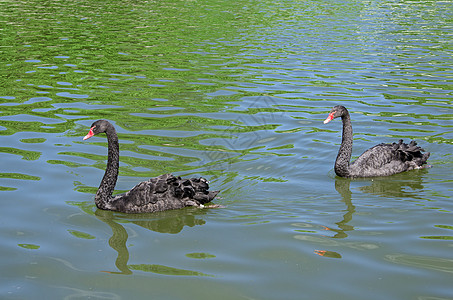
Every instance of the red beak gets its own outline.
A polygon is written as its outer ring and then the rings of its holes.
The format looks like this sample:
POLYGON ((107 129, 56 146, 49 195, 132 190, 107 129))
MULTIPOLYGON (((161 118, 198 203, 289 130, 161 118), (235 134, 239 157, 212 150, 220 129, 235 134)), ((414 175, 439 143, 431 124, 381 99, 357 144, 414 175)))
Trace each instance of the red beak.
POLYGON ((334 119, 334 113, 332 113, 334 112, 330 113, 328 117, 324 120, 324 124, 326 124, 332 120, 334 119))
POLYGON ((93 132, 93 129, 96 127, 92 127, 89 132, 83 139, 84 140, 85 140, 95 135, 93 132))

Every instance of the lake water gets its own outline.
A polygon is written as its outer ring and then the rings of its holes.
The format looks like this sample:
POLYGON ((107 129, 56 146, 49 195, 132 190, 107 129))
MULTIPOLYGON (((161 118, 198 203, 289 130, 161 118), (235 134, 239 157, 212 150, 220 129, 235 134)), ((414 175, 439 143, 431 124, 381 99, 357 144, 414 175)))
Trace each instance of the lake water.
POLYGON ((453 1, 371 1, 223 0, 149 1, 32 1, 0 1, 0 200, 0 299, 13 299, 371 299, 453 299, 453 1), (105 169, 107 148, 105 135, 82 141, 92 122, 103 117, 116 125, 120 140, 121 160, 117 191, 127 190, 142 180, 165 173, 208 178, 212 189, 222 191, 214 202, 225 207, 217 209, 186 209, 152 214, 130 215, 98 210, 92 201, 105 169), (335 177, 333 165, 341 139, 341 120, 322 124, 332 106, 342 104, 350 110, 354 129, 354 157, 377 143, 415 139, 430 155, 430 168, 378 179, 350 180, 335 177))

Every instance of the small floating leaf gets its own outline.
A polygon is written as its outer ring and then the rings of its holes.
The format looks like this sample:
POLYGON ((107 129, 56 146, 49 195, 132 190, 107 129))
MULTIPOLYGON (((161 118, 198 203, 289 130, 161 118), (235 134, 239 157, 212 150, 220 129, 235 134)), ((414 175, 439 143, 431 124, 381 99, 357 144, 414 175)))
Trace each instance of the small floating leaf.
POLYGON ((319 255, 323 257, 336 258, 342 258, 341 254, 338 253, 333 251, 323 250, 315 250, 314 252, 319 255))

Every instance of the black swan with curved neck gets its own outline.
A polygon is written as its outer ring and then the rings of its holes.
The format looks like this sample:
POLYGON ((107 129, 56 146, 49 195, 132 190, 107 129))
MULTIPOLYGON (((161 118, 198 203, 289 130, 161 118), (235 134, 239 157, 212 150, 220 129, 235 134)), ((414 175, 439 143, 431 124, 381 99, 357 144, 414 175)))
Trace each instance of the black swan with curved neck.
POLYGON ((410 170, 425 168, 429 165, 424 166, 431 153, 423 153, 425 150, 417 146, 417 142, 411 141, 408 145, 401 140, 397 143, 388 144, 382 143, 371 148, 366 151, 351 164, 350 161, 352 152, 353 134, 350 116, 348 110, 343 106, 338 105, 332 108, 331 112, 324 122, 325 124, 338 117, 341 117, 343 125, 342 142, 336 159, 334 169, 337 176, 354 178, 359 177, 368 177, 387 176, 410 170))
POLYGON ((208 181, 203 178, 198 178, 184 179, 168 174, 159 176, 140 183, 126 193, 112 196, 117 181, 119 166, 119 144, 117 134, 113 125, 106 120, 97 120, 92 124, 89 133, 82 139, 85 140, 97 134, 104 132, 106 133, 108 144, 108 158, 106 170, 95 197, 95 204, 99 209, 117 211, 127 213, 139 213, 154 212, 181 208, 189 206, 200 207, 214 199, 214 198, 220 191, 209 191, 208 181))

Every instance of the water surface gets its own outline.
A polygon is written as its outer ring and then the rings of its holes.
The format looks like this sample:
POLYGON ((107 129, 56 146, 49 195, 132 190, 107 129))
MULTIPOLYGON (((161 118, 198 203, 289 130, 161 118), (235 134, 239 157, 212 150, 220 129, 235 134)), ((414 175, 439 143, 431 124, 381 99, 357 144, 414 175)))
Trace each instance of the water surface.
POLYGON ((453 299, 453 210, 452 167, 453 137, 452 112, 453 87, 452 2, 376 1, 209 1, 109 1, 1 2, 0 182, 0 294, 2 299, 30 299, 40 295, 57 299, 213 299, 432 299, 453 299), (128 190, 138 182, 167 172, 185 176, 203 176, 211 181, 211 187, 222 191, 215 203, 225 206, 221 209, 187 209, 150 214, 130 215, 97 210, 92 199, 105 169, 107 145, 103 135, 82 142, 93 120, 110 119, 119 132, 121 160, 117 191, 128 190), (353 157, 377 143, 415 139, 430 155, 430 169, 409 172, 385 178, 349 180, 336 177, 332 169, 341 138, 341 124, 338 119, 325 126, 322 122, 336 103, 350 108, 355 135, 353 157))

